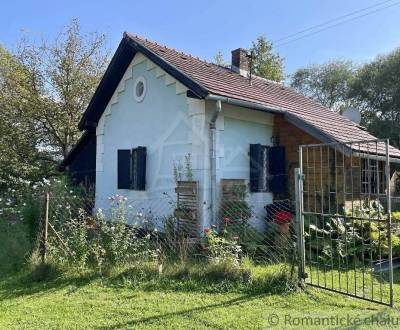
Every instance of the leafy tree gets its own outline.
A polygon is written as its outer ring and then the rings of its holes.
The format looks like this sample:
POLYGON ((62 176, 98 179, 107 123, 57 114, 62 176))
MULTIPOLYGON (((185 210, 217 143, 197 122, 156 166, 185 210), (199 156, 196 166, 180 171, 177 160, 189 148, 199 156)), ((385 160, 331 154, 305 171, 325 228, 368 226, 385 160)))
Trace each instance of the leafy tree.
POLYGON ((60 32, 53 42, 42 41, 38 46, 27 39, 23 39, 15 55, 27 71, 28 81, 25 81, 29 88, 37 92, 35 98, 30 97, 17 100, 13 100, 17 109, 22 102, 30 103, 31 107, 23 113, 27 120, 33 120, 42 134, 46 147, 51 148, 58 157, 64 158, 80 136, 77 130, 77 124, 95 89, 108 63, 108 53, 105 49, 105 35, 97 33, 82 34, 77 20, 72 20, 70 24, 60 32))
POLYGON ((341 112, 352 104, 352 100, 348 96, 349 90, 355 73, 355 69, 353 65, 350 61, 335 60, 321 65, 312 65, 306 68, 299 69, 292 75, 290 85, 293 88, 302 94, 337 112, 341 112))
POLYGON ((393 145, 400 147, 400 49, 397 49, 389 54, 384 56, 380 56, 370 63, 364 65, 358 72, 350 90, 349 96, 355 101, 362 114, 362 122, 373 135, 382 138, 390 138, 393 145))
POLYGON ((280 82, 284 79, 284 75, 283 60, 279 54, 273 52, 273 46, 272 42, 268 41, 264 36, 259 36, 256 40, 252 42, 252 46, 248 51, 253 54, 254 58, 252 65, 252 73, 263 78, 271 80, 280 82))
POLYGON ((97 33, 82 34, 77 20, 73 20, 51 41, 44 40, 38 44, 26 37, 22 38, 16 50, 12 52, 0 48, 0 128, 2 133, 0 139, 0 177, 4 184, 11 184, 11 176, 25 173, 26 178, 34 178, 41 175, 48 175, 50 168, 55 169, 55 165, 66 156, 71 148, 76 142, 80 135, 77 124, 91 97, 108 63, 108 52, 105 47, 106 40, 105 35, 97 33))

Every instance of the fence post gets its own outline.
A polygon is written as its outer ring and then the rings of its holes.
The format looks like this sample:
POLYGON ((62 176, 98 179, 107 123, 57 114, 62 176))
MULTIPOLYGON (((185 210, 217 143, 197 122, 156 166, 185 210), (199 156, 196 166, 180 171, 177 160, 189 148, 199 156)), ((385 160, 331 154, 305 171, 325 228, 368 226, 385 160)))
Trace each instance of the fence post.
POLYGON ((302 286, 304 285, 305 271, 305 261, 304 238, 304 219, 302 213, 302 176, 300 168, 295 168, 295 193, 296 215, 296 223, 297 245, 297 251, 299 260, 298 261, 298 277, 300 285, 302 286))
POLYGON ((42 236, 41 245, 42 245, 40 253, 41 253, 41 258, 43 264, 46 260, 47 246, 48 232, 48 228, 49 208, 49 201, 50 201, 48 192, 46 192, 45 197, 45 211, 43 221, 42 232, 42 236))
POLYGON ((385 168, 386 184, 387 206, 388 219, 387 220, 387 229, 388 249, 389 277, 389 292, 390 306, 394 308, 393 285, 393 265, 392 242, 392 227, 391 204, 391 200, 390 177, 390 167, 389 144, 389 139, 385 140, 386 162, 385 168))

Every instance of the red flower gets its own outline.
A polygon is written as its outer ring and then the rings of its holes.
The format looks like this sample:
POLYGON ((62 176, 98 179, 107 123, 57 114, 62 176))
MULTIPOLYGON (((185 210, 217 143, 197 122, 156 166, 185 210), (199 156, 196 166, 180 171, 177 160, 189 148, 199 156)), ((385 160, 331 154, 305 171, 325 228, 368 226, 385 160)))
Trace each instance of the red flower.
POLYGON ((281 210, 277 212, 274 217, 274 222, 279 223, 288 223, 292 221, 293 216, 290 212, 281 210))
POLYGON ((224 217, 223 220, 224 223, 227 224, 230 222, 230 218, 228 217, 224 217))
POLYGON ((203 232, 204 230, 204 234, 205 232, 206 234, 210 232, 210 228, 204 228, 203 232))

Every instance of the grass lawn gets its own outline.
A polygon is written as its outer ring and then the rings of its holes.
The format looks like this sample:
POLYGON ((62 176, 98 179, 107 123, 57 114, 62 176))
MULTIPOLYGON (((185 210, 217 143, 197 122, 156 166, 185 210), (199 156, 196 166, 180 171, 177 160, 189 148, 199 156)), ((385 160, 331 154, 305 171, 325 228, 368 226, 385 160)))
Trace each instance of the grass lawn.
MULTIPOLYGON (((308 287, 307 290, 287 293, 272 282, 264 286, 262 281, 255 286, 256 290, 220 278, 210 281, 204 280, 200 277, 184 280, 172 277, 158 278, 158 274, 132 274, 130 270, 116 271, 103 278, 88 272, 81 273, 71 270, 60 273, 49 272, 52 277, 38 282, 37 272, 33 272, 23 265, 25 252, 29 247, 25 237, 21 232, 0 224, 0 329, 167 329, 265 329, 271 327, 285 329, 322 328, 314 318, 314 327, 310 325, 310 321, 304 320, 302 325, 300 318, 309 316, 313 318, 321 317, 326 327, 329 318, 338 316, 346 318, 341 325, 332 320, 330 328, 349 328, 366 329, 378 327, 377 321, 382 321, 386 315, 400 317, 399 310, 308 287), (352 324, 357 318, 364 319, 372 316, 375 323, 371 325, 366 323, 360 325, 352 324)), ((277 274, 277 269, 265 267, 253 270, 259 279, 268 278, 267 273, 277 274)), ((396 285, 396 297, 400 307, 400 285, 396 285)), ((400 283, 399 272, 396 276, 396 283, 400 283)), ((398 328, 395 323, 390 328, 398 328)))
MULTIPOLYGON (((214 287, 202 287, 191 283, 187 285, 170 280, 163 284, 149 280, 143 283, 137 283, 118 280, 104 280, 86 275, 65 275, 43 282, 33 282, 25 270, 1 275, 0 284, 0 329, 68 329, 81 328, 118 329, 129 328, 152 329, 260 329, 269 327, 269 319, 278 324, 275 328, 320 328, 320 325, 308 326, 296 325, 296 317, 334 317, 339 316, 364 318, 371 316, 382 318, 386 315, 400 317, 398 310, 389 308, 331 293, 309 288, 304 291, 286 294, 274 293, 264 294, 245 292, 238 290, 224 290, 217 282, 215 289, 221 293, 213 293, 214 287), (293 326, 283 321, 291 317, 293 326)), ((371 328, 371 325, 365 324, 357 327, 358 329, 371 328)), ((339 328, 334 323, 331 328, 339 328)), ((400 293, 400 286, 395 289, 400 293)), ((351 323, 348 328, 353 328, 351 323)))

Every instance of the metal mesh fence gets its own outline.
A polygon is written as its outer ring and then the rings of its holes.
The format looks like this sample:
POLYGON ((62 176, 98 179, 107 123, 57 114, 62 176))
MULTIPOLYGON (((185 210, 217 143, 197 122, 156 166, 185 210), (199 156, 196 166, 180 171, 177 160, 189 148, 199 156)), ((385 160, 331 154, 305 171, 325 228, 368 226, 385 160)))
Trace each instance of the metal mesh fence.
POLYGON ((179 205, 176 198, 165 195, 161 198, 131 199, 116 195, 107 199, 97 199, 95 208, 92 200, 68 194, 58 195, 53 194, 49 196, 48 227, 48 253, 73 261, 80 260, 80 249, 86 249, 86 260, 97 258, 99 254, 104 253, 103 262, 114 261, 115 256, 108 256, 106 251, 100 252, 96 249, 112 249, 99 246, 114 243, 105 241, 117 238, 115 250, 124 253, 123 260, 135 260, 138 256, 157 259, 161 262, 168 260, 182 260, 194 259, 201 261, 240 262, 246 257, 256 264, 281 264, 294 272, 296 253, 294 219, 294 204, 289 200, 281 200, 270 203, 257 202, 253 203, 242 200, 219 200, 217 204, 219 209, 216 219, 211 219, 208 213, 202 213, 179 205), (79 247, 85 244, 89 247, 79 247))

